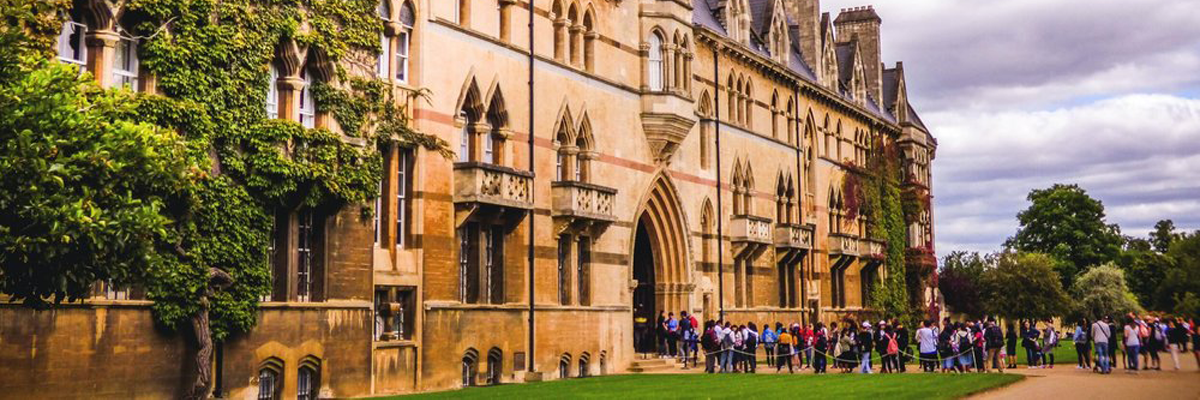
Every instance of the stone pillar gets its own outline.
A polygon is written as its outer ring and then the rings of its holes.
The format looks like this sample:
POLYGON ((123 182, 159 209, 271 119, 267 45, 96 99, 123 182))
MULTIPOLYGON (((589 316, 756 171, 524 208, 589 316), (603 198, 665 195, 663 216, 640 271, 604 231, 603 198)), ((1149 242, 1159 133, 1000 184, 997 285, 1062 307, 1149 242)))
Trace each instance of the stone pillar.
POLYGON ((595 56, 595 42, 599 35, 593 31, 584 33, 584 66, 587 71, 594 72, 595 56))
POLYGON ((563 172, 562 181, 575 181, 575 173, 577 166, 577 157, 579 154, 579 148, 575 146, 562 146, 559 150, 560 153, 564 155, 562 163, 562 170, 563 172))
POLYGON ((574 66, 578 66, 582 65, 581 55, 582 57, 582 39, 584 27, 581 25, 570 26, 570 58, 569 63, 574 66))
POLYGON ((514 0, 499 0, 500 21, 499 34, 501 41, 506 42, 511 42, 511 36, 512 20, 511 22, 512 6, 517 2, 514 0))
POLYGON ((565 18, 559 18, 554 20, 553 24, 554 28, 554 58, 561 62, 566 62, 566 45, 567 37, 566 26, 568 22, 565 18))
POLYGON ((112 65, 115 54, 115 50, 120 38, 118 33, 112 30, 105 29, 103 30, 88 31, 85 38, 88 53, 87 62, 87 69, 92 72, 97 83, 102 87, 108 88, 113 84, 112 65))
POLYGON ((299 113, 301 92, 305 83, 299 76, 289 76, 285 77, 280 77, 277 82, 279 112, 279 118, 294 121, 299 121, 300 117, 299 113))
MULTIPOLYGON (((491 127, 489 123, 482 121, 469 124, 467 131, 469 135, 469 156, 468 160, 478 162, 484 162, 484 141, 490 135, 491 127)), ((493 152, 496 150, 493 146, 493 152)))

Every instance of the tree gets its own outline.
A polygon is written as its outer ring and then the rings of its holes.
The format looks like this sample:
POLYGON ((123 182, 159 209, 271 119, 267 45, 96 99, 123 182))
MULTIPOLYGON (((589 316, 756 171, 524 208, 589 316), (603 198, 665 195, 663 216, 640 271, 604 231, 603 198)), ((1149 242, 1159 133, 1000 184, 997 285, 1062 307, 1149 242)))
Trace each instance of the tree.
POLYGON ((1143 307, 1157 309, 1156 300, 1156 294, 1164 279, 1166 271, 1173 265, 1174 260, 1167 255, 1153 251, 1145 240, 1138 239, 1130 243, 1145 243, 1147 246, 1137 246, 1127 245, 1125 250, 1119 255, 1115 263, 1124 270, 1127 285, 1143 307))
POLYGON ((981 281, 981 292, 985 300, 984 309, 988 314, 1000 316, 1011 320, 1022 319, 1048 319, 1064 315, 1069 310, 1070 302, 1061 284, 1061 280, 1055 269, 1056 261, 1048 255, 1037 253, 1010 253, 1001 254, 997 259, 995 267, 984 271, 981 281))
POLYGON ((1143 310, 1139 305, 1136 298, 1126 285, 1125 275, 1123 271, 1111 263, 1091 268, 1077 278, 1072 288, 1072 292, 1076 300, 1076 309, 1081 316, 1093 320, 1107 316, 1115 316, 1124 315, 1131 312, 1139 313, 1143 310))
POLYGON ((1018 215, 1019 227, 1015 235, 1005 242, 1007 248, 1022 252, 1036 252, 1050 255, 1063 262, 1056 264, 1063 287, 1070 287, 1075 277, 1087 266, 1098 265, 1114 260, 1120 252, 1122 241, 1118 226, 1106 223, 1103 203, 1090 197, 1083 189, 1076 185, 1055 184, 1049 189, 1034 189, 1027 198, 1032 204, 1018 215))
POLYGON ((1160 310, 1167 311, 1180 311, 1193 314, 1197 313, 1195 298, 1200 297, 1200 231, 1191 234, 1182 236, 1179 240, 1173 241, 1167 255, 1175 262, 1165 270, 1163 280, 1155 294, 1155 307, 1160 310))
POLYGON ((1160 253, 1166 253, 1169 249, 1172 242, 1179 239, 1180 235, 1175 232, 1176 228, 1172 220, 1167 219, 1158 221, 1155 225, 1154 230, 1150 234, 1150 241, 1156 251, 1160 253))
POLYGON ((944 298, 946 305, 956 312, 975 318, 981 317, 985 315, 983 304, 980 295, 981 278, 984 272, 994 260, 980 254, 955 251, 944 257, 941 272, 939 273, 938 286, 944 298))

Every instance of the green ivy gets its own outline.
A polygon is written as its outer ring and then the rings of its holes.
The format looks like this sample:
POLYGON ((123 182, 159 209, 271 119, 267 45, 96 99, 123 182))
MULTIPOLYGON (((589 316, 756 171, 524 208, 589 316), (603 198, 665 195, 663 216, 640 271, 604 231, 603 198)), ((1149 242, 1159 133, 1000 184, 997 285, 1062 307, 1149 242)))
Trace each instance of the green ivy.
MULTIPOLYGON (((157 322, 173 330, 199 312, 202 301, 209 301, 213 340, 219 340, 254 327, 259 297, 271 289, 267 251, 272 221, 278 211, 308 207, 328 211, 367 203, 379 195, 377 186, 383 174, 382 151, 397 145, 422 147, 445 156, 451 154, 446 141, 414 131, 391 86, 381 80, 352 77, 343 65, 373 63, 383 26, 376 13, 377 0, 127 0, 123 13, 140 21, 127 29, 144 38, 140 46, 140 64, 156 77, 159 94, 123 95, 130 107, 121 107, 122 118, 169 129, 179 134, 187 169, 186 186, 160 212, 171 221, 156 250, 147 255, 147 267, 119 280, 145 287, 157 322), (296 122, 268 119, 264 105, 269 85, 269 63, 274 62, 276 46, 287 39, 308 46, 310 57, 320 56, 334 67, 331 81, 311 88, 320 111, 331 114, 342 134, 323 129, 306 129, 296 122), (233 277, 233 284, 204 297, 210 268, 218 268, 233 277)), ((14 45, 20 52, 52 57, 54 40, 72 2, 65 0, 35 2, 0 0, 0 14, 30 37, 14 45)))

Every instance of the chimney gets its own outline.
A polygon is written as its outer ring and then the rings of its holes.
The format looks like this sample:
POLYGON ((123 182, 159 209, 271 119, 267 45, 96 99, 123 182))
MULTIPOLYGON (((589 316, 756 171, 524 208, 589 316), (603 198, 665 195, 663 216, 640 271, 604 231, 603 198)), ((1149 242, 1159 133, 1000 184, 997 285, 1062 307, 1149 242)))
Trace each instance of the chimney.
POLYGON ((877 15, 872 6, 842 9, 834 22, 837 38, 857 38, 867 79, 867 90, 877 103, 882 102, 882 73, 880 33, 881 18, 877 15))
POLYGON ((820 46, 820 4, 819 0, 784 0, 785 11, 790 20, 792 26, 798 27, 799 34, 798 38, 803 60, 809 67, 815 70, 819 68, 821 55, 820 46))

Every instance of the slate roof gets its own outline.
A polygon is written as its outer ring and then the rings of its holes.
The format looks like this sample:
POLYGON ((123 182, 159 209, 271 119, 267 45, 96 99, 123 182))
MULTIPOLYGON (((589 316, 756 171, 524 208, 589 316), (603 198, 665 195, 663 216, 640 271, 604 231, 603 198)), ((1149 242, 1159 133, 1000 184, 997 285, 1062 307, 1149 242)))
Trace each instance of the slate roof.
MULTIPOLYGON (((752 20, 749 50, 766 57, 771 55, 763 41, 774 18, 789 18, 785 15, 774 15, 773 0, 748 0, 752 20)), ((726 6, 721 0, 693 0, 693 24, 702 28, 707 29, 725 37, 730 37, 720 16, 726 6)), ((785 21, 792 44, 787 68, 804 79, 814 83, 819 82, 814 69, 805 62, 801 52, 798 28, 794 22, 788 19, 785 21)), ((838 43, 836 48, 839 80, 847 83, 853 75, 853 46, 849 43, 838 43)), ((895 123, 896 119, 886 106, 880 106, 880 102, 869 95, 865 102, 867 111, 883 119, 895 123)), ((823 13, 821 23, 821 41, 832 26, 829 14, 823 13)), ((835 89, 844 99, 851 100, 850 94, 840 89, 835 89)), ((916 123, 925 129, 918 119, 914 118, 916 123)), ((888 86, 885 82, 885 94, 888 86)), ((891 104, 886 101, 882 104, 891 104)), ((910 112, 915 118, 915 113, 910 112)))

